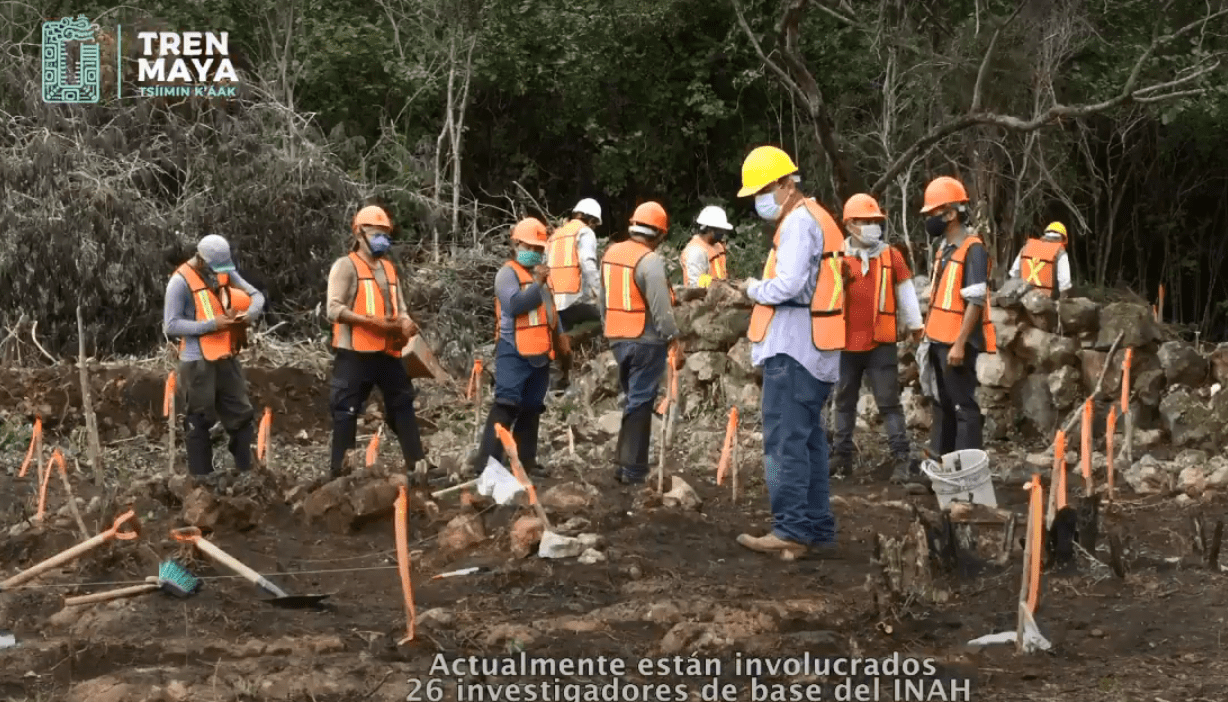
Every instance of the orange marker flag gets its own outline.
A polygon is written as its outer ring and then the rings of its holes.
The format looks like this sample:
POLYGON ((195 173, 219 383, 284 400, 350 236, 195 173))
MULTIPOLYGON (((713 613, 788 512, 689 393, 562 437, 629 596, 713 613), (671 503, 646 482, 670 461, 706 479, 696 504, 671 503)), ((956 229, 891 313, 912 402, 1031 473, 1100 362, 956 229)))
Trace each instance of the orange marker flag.
POLYGON ((1157 304, 1154 308, 1156 311, 1156 321, 1162 321, 1162 317, 1165 294, 1165 289, 1163 284, 1160 284, 1158 291, 1158 300, 1157 304))
POLYGON ((272 413, 271 408, 266 407, 258 429, 257 444, 257 456, 259 460, 264 461, 266 456, 271 432, 272 413))
POLYGON ((38 521, 42 520, 45 514, 47 490, 49 479, 54 467, 58 467, 60 471, 66 475, 66 464, 63 456, 58 448, 56 448, 47 462, 44 470, 42 471, 38 506, 34 520, 38 521))
POLYGON ((1053 465, 1051 479, 1051 487, 1049 503, 1050 507, 1049 518, 1053 517, 1056 511, 1066 506, 1065 498, 1066 492, 1066 464, 1065 460, 1066 442, 1065 432, 1058 430, 1055 435, 1053 465))
POLYGON ((1092 448, 1094 411, 1093 400, 1089 396, 1083 406, 1081 428, 1081 470, 1083 475, 1085 490, 1085 494, 1091 495, 1092 489, 1092 448))
POLYGON ((1028 575, 1027 606, 1029 611, 1035 613, 1038 605, 1041 568, 1041 556, 1043 541, 1043 489, 1039 475, 1034 474, 1030 487, 1029 515, 1026 553, 1028 557, 1025 568, 1028 575))
POLYGON ((369 443, 366 451, 365 464, 368 467, 373 466, 378 457, 378 452, 379 448, 381 428, 372 437, 369 443))
POLYGON ((36 417, 32 432, 32 438, 26 455, 19 471, 18 477, 24 477, 28 470, 29 466, 35 455, 37 449, 41 448, 42 437, 43 431, 41 417, 36 417))
POLYGON ((412 588, 410 555, 408 547, 407 526, 408 501, 406 486, 401 484, 395 506, 395 538, 398 566, 404 596, 407 621, 407 636, 399 641, 398 646, 415 639, 416 611, 412 588))
POLYGON ((547 514, 538 500, 535 487, 525 472, 520 462, 514 438, 505 426, 495 422, 495 431, 504 448, 506 457, 511 465, 513 473, 527 492, 530 504, 534 508, 545 529, 551 529, 547 514))
POLYGON ((165 384, 164 390, 163 417, 170 417, 174 409, 174 396, 176 392, 177 383, 175 371, 171 371, 168 375, 165 384))
POLYGON ((1114 436, 1117 417, 1116 406, 1111 407, 1106 423, 1106 477, 1108 498, 1111 503, 1113 498, 1114 482, 1114 436))
POLYGON ((718 485, 723 485, 723 481, 728 470, 733 448, 736 440, 736 436, 738 421, 738 411, 736 405, 730 410, 726 433, 717 469, 717 481, 718 485))
POLYGON ((480 399, 479 392, 481 375, 483 368, 482 360, 478 357, 474 362, 466 393, 466 400, 480 399))
POLYGON ((1129 412, 1129 402, 1131 378, 1131 371, 1133 355, 1133 348, 1131 347, 1126 349, 1122 367, 1121 406, 1121 413, 1125 414, 1129 412))

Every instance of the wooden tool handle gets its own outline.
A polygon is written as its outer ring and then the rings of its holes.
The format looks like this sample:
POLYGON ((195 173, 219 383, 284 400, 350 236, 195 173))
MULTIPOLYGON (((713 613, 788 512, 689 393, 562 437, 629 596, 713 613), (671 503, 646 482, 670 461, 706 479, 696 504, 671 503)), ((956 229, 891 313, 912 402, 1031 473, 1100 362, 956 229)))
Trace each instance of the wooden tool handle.
POLYGON ((110 591, 75 597, 65 598, 64 606, 74 606, 108 601, 125 597, 153 592, 158 590, 159 586, 155 578, 153 583, 148 583, 110 591))
POLYGON ((12 588, 29 581, 51 569, 75 560, 108 540, 108 535, 104 533, 95 536, 36 565, 0 583, 0 591, 12 588))
POLYGON ((207 555, 229 568, 246 579, 253 584, 276 597, 286 597, 287 594, 260 574, 242 563, 202 537, 195 540, 196 546, 207 555))
POLYGON ((479 480, 475 479, 463 483, 439 490, 431 493, 431 497, 434 499, 475 486, 479 480))

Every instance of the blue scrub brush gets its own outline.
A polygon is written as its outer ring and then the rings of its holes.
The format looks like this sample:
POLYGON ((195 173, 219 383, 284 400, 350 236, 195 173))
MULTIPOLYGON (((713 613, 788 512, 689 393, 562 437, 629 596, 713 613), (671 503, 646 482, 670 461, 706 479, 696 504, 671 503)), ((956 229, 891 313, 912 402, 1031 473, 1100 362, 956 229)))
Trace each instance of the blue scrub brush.
POLYGON ((186 598, 195 594, 202 585, 202 581, 174 560, 161 562, 159 567, 158 584, 162 591, 180 598, 186 598))

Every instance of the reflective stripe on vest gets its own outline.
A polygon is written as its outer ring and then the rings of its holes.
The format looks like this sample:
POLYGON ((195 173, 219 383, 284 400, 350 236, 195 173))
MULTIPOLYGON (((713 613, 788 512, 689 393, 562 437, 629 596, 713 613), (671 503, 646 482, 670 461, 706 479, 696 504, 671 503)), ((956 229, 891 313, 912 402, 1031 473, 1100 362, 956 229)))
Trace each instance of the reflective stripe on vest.
MULTIPOLYGON (((974 244, 984 244, 979 237, 969 236, 952 254, 946 265, 942 267, 942 250, 940 246, 935 259, 934 270, 942 272, 935 274, 931 285, 929 310, 924 330, 926 338, 939 343, 953 344, 958 337, 962 325, 966 303, 959 291, 963 289, 964 265, 969 248, 974 244)), ((982 328, 988 353, 996 353, 996 334, 990 318, 990 295, 987 287, 985 297, 986 304, 982 309, 982 328)), ((988 260, 987 279, 992 269, 992 260, 988 260)))
MULTIPOLYGON (((610 339, 636 339, 643 335, 646 327, 647 311, 645 299, 635 280, 634 272, 640 260, 652 251, 648 246, 632 238, 610 246, 602 260, 602 277, 604 288, 606 313, 605 336, 610 339)), ((671 288, 671 303, 673 297, 671 288)))
MULTIPOLYGON (((552 331, 557 325, 544 302, 540 305, 527 313, 514 317, 514 339, 517 352, 526 357, 548 354, 552 360, 555 356, 552 340, 552 331)), ((531 272, 514 260, 507 261, 517 276, 522 291, 534 283, 531 272)), ((496 341, 500 336, 500 328, 502 313, 500 300, 496 294, 495 301, 496 341)))
POLYGON ((871 268, 878 267, 874 279, 876 283, 876 295, 875 314, 873 326, 873 341, 884 344, 896 343, 898 339, 897 330, 897 302, 895 286, 895 273, 893 263, 892 248, 888 247, 871 262, 871 268))
MULTIPOLYGON (((395 267, 388 261, 382 258, 377 261, 384 271, 390 300, 386 301, 369 265, 354 251, 347 256, 354 266, 358 279, 355 298, 350 308, 355 314, 385 318, 390 316, 395 318, 400 316, 398 305, 398 285, 395 267)), ((353 351, 364 352, 383 352, 394 357, 400 357, 402 349, 393 345, 393 335, 385 335, 361 325, 345 325, 338 323, 334 325, 333 346, 338 346, 342 327, 349 326, 353 351)))
POLYGON ((1056 241, 1049 241, 1042 239, 1030 239, 1025 245, 1020 254, 1020 271, 1024 280, 1038 289, 1049 292, 1054 298, 1058 292, 1056 282, 1056 261, 1064 249, 1063 243, 1056 241))
MULTIPOLYGON (((218 292, 213 291, 209 288, 200 274, 190 264, 184 263, 176 270, 176 274, 182 276, 189 287, 194 305, 196 321, 207 321, 225 315, 228 310, 232 309, 242 312, 250 308, 251 300, 247 293, 230 285, 229 274, 218 274, 218 292)), ((213 361, 229 357, 236 353, 235 342, 230 331, 214 331, 198 337, 203 357, 207 360, 213 361)), ((180 338, 179 351, 182 356, 186 346, 186 339, 180 338)))
POLYGON ((571 220, 554 232, 547 243, 547 264, 550 269, 549 278, 550 288, 557 294, 575 294, 581 291, 582 275, 578 249, 578 234, 585 225, 582 220, 571 220))
MULTIPOLYGON (((823 351, 844 349, 845 340, 843 260, 844 238, 834 218, 814 200, 807 198, 800 203, 820 227, 823 247, 815 289, 810 302, 812 341, 816 349, 823 351)), ((757 344, 766 337, 776 309, 772 306, 756 304, 753 308, 748 333, 749 340, 757 344)), ((780 220, 773 241, 773 246, 764 269, 763 279, 768 280, 776 277, 776 260, 783 223, 790 213, 785 213, 780 220)), ((795 306, 787 303, 779 306, 795 306)))

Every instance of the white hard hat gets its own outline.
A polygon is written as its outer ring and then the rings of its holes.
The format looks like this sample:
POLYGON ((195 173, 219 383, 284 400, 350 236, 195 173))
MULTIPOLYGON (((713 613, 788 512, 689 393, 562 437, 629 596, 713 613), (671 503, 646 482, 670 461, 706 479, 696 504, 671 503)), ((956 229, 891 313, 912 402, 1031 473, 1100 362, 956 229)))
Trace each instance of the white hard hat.
POLYGON ((712 227, 729 231, 734 228, 729 223, 725 211, 720 206, 708 206, 701 211, 695 222, 702 227, 712 227))
POLYGON ((573 207, 572 212, 582 214, 594 218, 600 224, 602 220, 602 213, 601 206, 593 198, 586 198, 581 200, 573 207))

